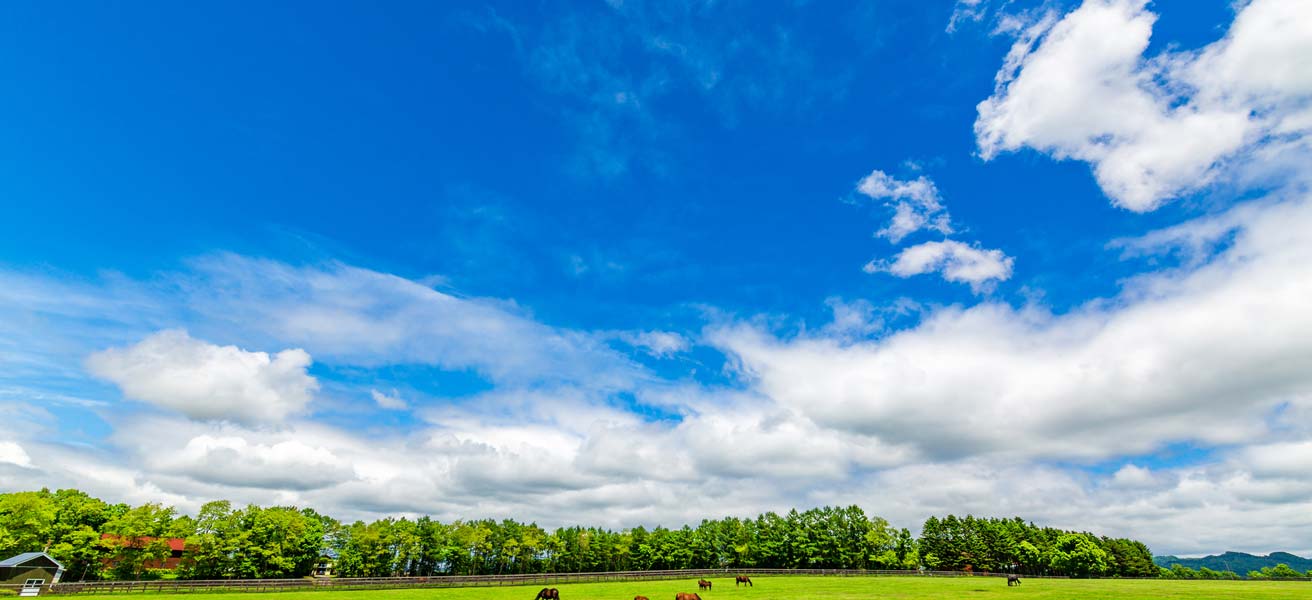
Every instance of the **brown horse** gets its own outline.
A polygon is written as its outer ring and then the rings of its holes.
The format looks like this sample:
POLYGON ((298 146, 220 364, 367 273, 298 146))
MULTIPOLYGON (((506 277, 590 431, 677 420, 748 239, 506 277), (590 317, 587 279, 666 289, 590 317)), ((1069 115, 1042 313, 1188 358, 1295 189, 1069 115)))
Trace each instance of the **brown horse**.
POLYGON ((699 590, 710 590, 712 587, 712 582, 703 579, 698 581, 699 590))
POLYGON ((535 600, 559 600, 560 597, 557 588, 543 588, 536 596, 535 600))
POLYGON ((1007 584, 1009 587, 1013 585, 1020 585, 1021 581, 1020 576, 1016 574, 1007 574, 1007 584))
POLYGON ((736 576, 735 583, 735 588, 742 584, 747 584, 750 588, 753 584, 749 576, 740 575, 736 576))
POLYGON ((701 600, 700 596, 695 593, 689 593, 681 592, 676 594, 675 600, 701 600))
POLYGON ((634 597, 634 600, 649 600, 648 598, 644 596, 639 595, 634 597))

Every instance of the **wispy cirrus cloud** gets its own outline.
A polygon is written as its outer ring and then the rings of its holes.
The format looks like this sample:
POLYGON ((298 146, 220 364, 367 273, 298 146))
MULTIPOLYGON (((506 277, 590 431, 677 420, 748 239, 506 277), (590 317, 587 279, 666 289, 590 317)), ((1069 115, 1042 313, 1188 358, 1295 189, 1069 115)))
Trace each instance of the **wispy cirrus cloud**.
POLYGON ((681 109, 709 110, 715 122, 732 129, 746 112, 781 113, 803 109, 841 96, 854 73, 848 66, 815 60, 809 40, 793 29, 794 7, 788 7, 768 23, 747 23, 769 12, 741 13, 736 6, 713 3, 615 3, 543 19, 539 22, 517 22, 493 11, 471 15, 464 21, 477 30, 507 35, 527 73, 548 93, 567 102, 566 120, 576 132, 577 144, 570 166, 578 175, 608 179, 626 174, 636 167, 651 172, 666 172, 678 161, 677 154, 663 148, 683 139, 680 122, 673 118, 681 109))
POLYGON ((388 410, 405 410, 409 408, 409 404, 394 390, 390 394, 374 389, 370 389, 370 396, 379 407, 388 410))
POLYGON ((988 6, 984 0, 956 0, 945 31, 949 33, 954 33, 961 27, 970 23, 978 23, 984 19, 988 6))
POLYGON ((642 375, 641 369, 623 355, 610 349, 601 338, 587 332, 551 327, 538 322, 512 302, 497 299, 461 297, 396 276, 338 263, 300 266, 221 253, 193 261, 193 271, 179 279, 187 306, 215 322, 224 322, 250 336, 288 340, 323 360, 365 366, 402 363, 426 364, 454 370, 471 369, 502 385, 533 385, 555 381, 588 381, 600 389, 623 387, 642 375))

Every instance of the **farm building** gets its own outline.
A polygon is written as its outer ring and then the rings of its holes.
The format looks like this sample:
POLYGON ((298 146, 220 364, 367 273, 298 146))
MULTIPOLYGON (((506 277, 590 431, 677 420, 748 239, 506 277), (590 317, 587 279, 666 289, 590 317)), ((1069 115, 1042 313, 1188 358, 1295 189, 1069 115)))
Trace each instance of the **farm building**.
POLYGON ((314 567, 313 576, 317 578, 326 578, 334 576, 334 567, 338 556, 336 551, 329 549, 321 554, 314 567))
POLYGON ((28 552, 0 561, 0 585, 26 585, 37 586, 53 584, 58 582, 64 570, 63 565, 44 552, 28 552))
MULTIPOLYGON (((147 560, 141 567, 148 569, 176 570, 182 563, 188 548, 184 538, 159 538, 143 536, 130 538, 117 536, 112 534, 102 534, 101 538, 103 542, 113 547, 122 549, 141 550, 150 549, 160 539, 167 547, 167 555, 161 550, 160 558, 147 560)), ((105 558, 105 567, 113 568, 118 562, 120 558, 115 557, 105 558)))

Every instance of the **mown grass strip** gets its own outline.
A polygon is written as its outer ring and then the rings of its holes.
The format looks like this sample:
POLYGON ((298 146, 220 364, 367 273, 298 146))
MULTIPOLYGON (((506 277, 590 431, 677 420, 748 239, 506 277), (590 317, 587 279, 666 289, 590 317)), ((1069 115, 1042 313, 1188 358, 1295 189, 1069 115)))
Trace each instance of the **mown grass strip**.
MULTIPOLYGON (((1007 587, 1005 579, 992 577, 929 578, 925 577, 753 577, 755 587, 735 587, 733 578, 712 578, 713 590, 699 593, 703 600, 927 600, 995 598, 1013 598, 1065 600, 1188 600, 1312 600, 1312 582, 1135 580, 1095 579, 1027 579, 1018 587, 1007 587)), ((533 600, 542 585, 488 587, 336 590, 316 591, 205 593, 206 600, 301 600, 533 600)), ((697 579, 666 580, 558 584, 561 600, 631 600, 638 594, 654 600, 672 600, 677 592, 698 592, 697 579)), ((193 594, 136 593, 132 595, 156 598, 194 596, 193 594)), ((124 594, 78 595, 78 599, 123 598, 124 594)))

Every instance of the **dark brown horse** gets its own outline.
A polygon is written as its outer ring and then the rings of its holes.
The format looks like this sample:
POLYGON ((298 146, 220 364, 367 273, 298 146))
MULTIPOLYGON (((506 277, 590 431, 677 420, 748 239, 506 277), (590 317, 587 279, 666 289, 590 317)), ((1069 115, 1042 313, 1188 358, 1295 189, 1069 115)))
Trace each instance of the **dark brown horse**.
POLYGON ((536 596, 535 600, 559 600, 560 597, 559 592, 556 588, 543 588, 536 596))
POLYGON ((735 588, 742 584, 747 584, 750 588, 753 584, 749 576, 740 575, 735 577, 735 588))
POLYGON ((1021 585, 1021 580, 1019 575, 1015 574, 1007 574, 1007 586, 1017 585, 1021 585))
POLYGON ((634 597, 634 600, 649 600, 648 598, 644 596, 639 595, 634 597))
POLYGON ((695 593, 689 593, 681 592, 676 594, 675 600, 701 600, 700 596, 695 593))
POLYGON ((712 587, 712 582, 703 579, 698 581, 699 589, 702 590, 710 590, 712 587))

